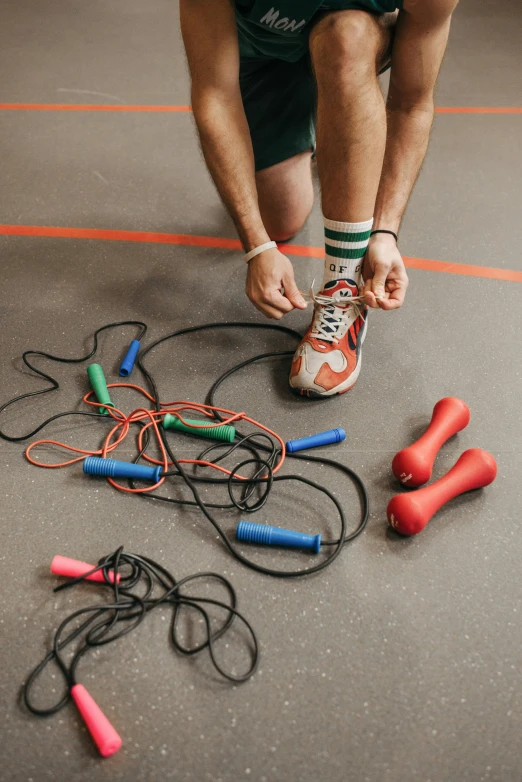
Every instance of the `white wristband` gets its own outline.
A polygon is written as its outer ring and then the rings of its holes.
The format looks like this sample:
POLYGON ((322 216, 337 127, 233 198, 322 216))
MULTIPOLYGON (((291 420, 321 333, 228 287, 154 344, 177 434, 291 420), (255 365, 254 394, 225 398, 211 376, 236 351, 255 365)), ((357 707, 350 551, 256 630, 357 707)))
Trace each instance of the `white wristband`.
POLYGON ((255 257, 263 252, 268 249, 277 248, 277 245, 275 241, 270 241, 261 245, 247 253, 244 257, 245 262, 247 263, 255 257))

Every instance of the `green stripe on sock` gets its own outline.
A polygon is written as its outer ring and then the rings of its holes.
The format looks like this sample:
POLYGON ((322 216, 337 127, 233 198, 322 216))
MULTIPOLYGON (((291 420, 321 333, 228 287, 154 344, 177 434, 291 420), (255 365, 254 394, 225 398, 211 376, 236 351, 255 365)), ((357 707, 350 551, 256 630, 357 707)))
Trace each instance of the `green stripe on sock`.
POLYGON ((370 239, 370 230, 359 232, 346 233, 329 229, 325 227, 325 238, 343 242, 355 242, 366 241, 370 239))
POLYGON ((327 257, 328 256, 345 259, 358 259, 363 257, 366 251, 366 248, 351 249, 345 248, 339 248, 326 244, 325 248, 327 257))

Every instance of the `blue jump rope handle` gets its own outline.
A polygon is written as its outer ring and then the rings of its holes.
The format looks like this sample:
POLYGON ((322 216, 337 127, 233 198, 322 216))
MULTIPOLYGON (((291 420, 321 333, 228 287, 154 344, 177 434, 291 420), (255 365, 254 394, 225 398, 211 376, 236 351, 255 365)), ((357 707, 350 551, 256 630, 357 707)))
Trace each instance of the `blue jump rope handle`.
POLYGON ((345 430, 341 428, 337 428, 329 431, 319 433, 308 437, 290 441, 286 443, 286 448, 289 453, 293 453, 305 449, 336 443, 345 440, 346 436, 345 430))
POLYGON ((238 541, 273 546, 278 546, 309 549, 316 553, 320 552, 321 542, 321 534, 313 535, 298 532, 277 527, 252 522, 240 521, 237 526, 236 531, 236 537, 238 541))
POLYGON ((135 361, 138 353, 140 349, 140 340, 133 340, 130 345, 128 350, 120 366, 119 373, 120 376, 125 377, 129 376, 133 370, 135 361))
POLYGON ((152 467, 110 459, 106 459, 98 457, 90 456, 83 461, 83 472, 87 474, 106 477, 117 478, 121 477, 149 481, 153 483, 158 483, 161 477, 162 470, 162 466, 152 467))

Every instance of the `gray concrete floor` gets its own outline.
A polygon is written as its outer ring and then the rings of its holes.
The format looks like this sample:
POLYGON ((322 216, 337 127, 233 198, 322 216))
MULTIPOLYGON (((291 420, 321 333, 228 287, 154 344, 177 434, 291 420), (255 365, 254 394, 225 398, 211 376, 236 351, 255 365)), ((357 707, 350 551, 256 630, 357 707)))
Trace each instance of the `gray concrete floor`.
MULTIPOLYGON (((237 376, 219 394, 223 405, 253 413, 287 438, 342 425, 349 439, 329 452, 362 474, 372 497, 368 529, 327 572, 306 580, 281 582, 254 574, 232 562, 199 514, 144 502, 83 478, 79 469, 41 471, 25 462, 22 445, 0 441, 3 599, 1 607, 2 781, 143 780, 335 782, 517 782, 522 776, 520 569, 521 448, 520 283, 411 270, 407 303, 398 314, 372 313, 361 377, 354 392, 322 405, 292 398, 286 387, 287 361, 269 361, 237 376), (37 719, 20 708, 19 687, 47 648, 51 632, 67 612, 85 603, 86 590, 53 597, 48 565, 56 552, 93 562, 120 545, 161 561, 179 577, 210 567, 230 577, 262 643, 261 669, 249 683, 235 687, 218 682, 207 658, 180 659, 168 645, 166 622, 156 615, 129 638, 84 661, 79 675, 123 736, 123 749, 110 760, 101 761, 71 705, 50 720, 37 719), (469 427, 445 445, 436 463, 436 477, 444 474, 466 447, 484 447, 497 457, 500 475, 489 489, 454 500, 413 540, 388 533, 384 510, 396 488, 390 476, 391 457, 427 424, 434 402, 446 395, 461 396, 473 411, 469 427)), ((205 173, 189 114, 22 112, 0 111, 1 158, 0 223, 176 232, 233 237, 233 230, 205 173)), ((152 340, 177 328, 217 320, 263 321, 243 295, 244 269, 238 252, 153 244, 0 236, 1 400, 42 385, 21 368, 21 351, 31 348, 77 356, 96 327, 113 320, 145 319, 152 340)), ((3 0, 0 30, 0 102, 188 104, 188 85, 179 37, 176 5, 164 0, 54 3, 31 0, 3 0)), ((438 115, 428 159, 405 222, 400 243, 405 255, 520 270, 521 115, 438 115)), ((461 1, 438 91, 438 106, 515 106, 520 104, 522 11, 518 2, 461 1)), ((211 381, 226 367, 261 350, 294 347, 290 338, 238 332, 231 338, 184 339, 159 351, 151 360, 163 397, 202 400, 211 381)), ((76 407, 86 387, 82 368, 60 366, 55 373, 64 390, 7 412, 0 424, 12 434, 58 411, 76 407)), ((261 517, 274 524, 329 529, 330 520, 314 494, 278 487, 261 517)), ((118 360, 132 328, 104 337, 99 356, 115 381, 118 360)), ((51 425, 44 435, 95 445, 100 434, 95 425, 51 425)), ((345 503, 352 523, 358 518, 355 491, 322 469, 321 476, 345 503)), ((305 287, 320 273, 320 261, 295 258, 298 283, 305 287)), ((321 245, 321 220, 318 205, 297 244, 321 245)), ((52 699, 58 680, 48 677, 40 697, 52 699)), ((307 314, 290 315, 288 325, 304 330, 307 314)), ((224 520, 231 530, 237 516, 224 520)))

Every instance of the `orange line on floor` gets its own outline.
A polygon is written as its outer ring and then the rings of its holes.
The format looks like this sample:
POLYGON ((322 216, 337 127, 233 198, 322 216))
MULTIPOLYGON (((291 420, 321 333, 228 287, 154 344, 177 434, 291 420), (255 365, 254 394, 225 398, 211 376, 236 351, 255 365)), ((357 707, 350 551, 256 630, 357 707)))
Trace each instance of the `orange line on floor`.
POLYGON ((25 110, 52 111, 104 111, 127 112, 191 112, 191 106, 144 105, 110 104, 31 104, 23 103, 19 104, 11 103, 0 104, 0 110, 25 110))
MULTIPOLYGON (((522 283, 522 271, 507 270, 496 267, 489 267, 457 263, 403 256, 405 267, 437 272, 502 280, 522 283)), ((284 254, 305 257, 324 258, 324 248, 283 244, 278 246, 284 254)))
POLYGON ((240 250, 241 246, 240 240, 205 236, 120 230, 38 226, 0 225, 0 235, 39 237, 46 237, 102 240, 191 246, 208 247, 223 249, 240 250))
MULTIPOLYGON (((241 243, 236 239, 192 235, 106 229, 72 228, 66 227, 9 225, 0 225, 0 235, 13 236, 84 239, 192 246, 233 250, 241 250, 241 243)), ((502 268, 481 266, 410 257, 404 256, 404 262, 407 267, 422 270, 522 283, 522 271, 507 270, 502 268)), ((302 257, 324 258, 324 248, 286 244, 280 244, 280 249, 284 254, 302 257)))
MULTIPOLYGON (((172 112, 191 113, 191 106, 178 105, 138 105, 116 104, 78 104, 26 103, 4 103, 0 105, 0 110, 41 111, 104 111, 127 112, 172 112)), ((439 107, 434 110, 441 114, 522 114, 522 107, 439 107)))
POLYGON ((436 113, 447 114, 522 114, 522 107, 439 107, 435 109, 436 113))
POLYGON ((493 267, 481 266, 457 263, 450 263, 441 261, 409 257, 404 257, 405 264, 408 268, 412 268, 445 273, 491 279, 502 280, 522 283, 522 271, 517 271, 493 267))

